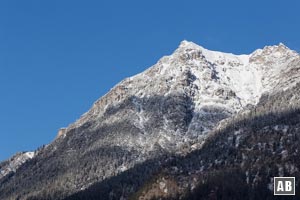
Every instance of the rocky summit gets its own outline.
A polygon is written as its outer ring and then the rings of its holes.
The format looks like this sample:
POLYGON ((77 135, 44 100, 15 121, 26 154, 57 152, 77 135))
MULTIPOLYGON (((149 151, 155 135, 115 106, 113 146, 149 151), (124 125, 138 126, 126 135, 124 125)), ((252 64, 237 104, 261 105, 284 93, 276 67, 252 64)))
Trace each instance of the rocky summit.
POLYGON ((283 44, 267 46, 248 55, 237 55, 208 50, 192 42, 182 41, 172 55, 162 57, 157 63, 145 71, 120 82, 105 95, 95 102, 91 109, 68 127, 61 129, 53 142, 40 148, 31 156, 12 170, 6 170, 17 159, 11 159, 0 164, 0 199, 165 199, 253 199, 259 199, 255 194, 263 195, 267 199, 272 199, 272 177, 288 175, 299 177, 299 158, 300 118, 299 106, 300 94, 300 55, 283 44), (234 193, 237 198, 229 197, 234 193), (237 192, 234 188, 240 187, 237 192))

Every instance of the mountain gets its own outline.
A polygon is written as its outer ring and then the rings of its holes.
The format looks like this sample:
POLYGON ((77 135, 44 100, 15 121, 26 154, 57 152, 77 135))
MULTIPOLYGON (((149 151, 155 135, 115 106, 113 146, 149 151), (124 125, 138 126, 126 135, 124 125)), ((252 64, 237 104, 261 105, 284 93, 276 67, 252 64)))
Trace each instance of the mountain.
MULTIPOLYGON (((237 55, 208 50, 191 42, 183 41, 172 55, 163 57, 153 66, 138 75, 123 80, 95 103, 89 111, 68 127, 60 130, 56 139, 50 144, 41 148, 35 156, 23 164, 7 178, 0 180, 0 199, 121 199, 182 198, 193 199, 196 193, 212 186, 212 182, 220 182, 218 176, 227 178, 233 171, 237 174, 231 182, 241 183, 242 191, 257 191, 251 185, 258 183, 260 189, 264 186, 261 193, 269 197, 270 190, 264 190, 271 184, 270 179, 271 175, 278 176, 286 173, 276 174, 274 167, 265 167, 273 173, 260 172, 259 168, 273 163, 280 172, 284 171, 298 176, 299 164, 293 160, 285 167, 283 161, 274 162, 271 158, 279 160, 280 156, 285 155, 284 159, 293 159, 299 154, 297 140, 299 136, 298 121, 300 66, 300 55, 282 44, 259 49, 248 55, 237 55), (267 146, 272 142, 276 144, 276 148, 267 146), (265 181, 253 181, 255 176, 265 181), (261 160, 258 164, 254 161, 257 157, 261 160), (271 162, 265 161, 269 155, 271 162)), ((213 195, 225 194, 213 187, 213 195)), ((203 199, 209 198, 203 192, 203 199)))

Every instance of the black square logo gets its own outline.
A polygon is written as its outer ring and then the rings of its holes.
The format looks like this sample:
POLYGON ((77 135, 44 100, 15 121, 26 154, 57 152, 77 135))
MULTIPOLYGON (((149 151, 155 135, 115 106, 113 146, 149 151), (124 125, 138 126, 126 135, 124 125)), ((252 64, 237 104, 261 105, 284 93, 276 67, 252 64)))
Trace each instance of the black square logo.
POLYGON ((274 177, 274 195, 295 195, 295 177, 274 177))

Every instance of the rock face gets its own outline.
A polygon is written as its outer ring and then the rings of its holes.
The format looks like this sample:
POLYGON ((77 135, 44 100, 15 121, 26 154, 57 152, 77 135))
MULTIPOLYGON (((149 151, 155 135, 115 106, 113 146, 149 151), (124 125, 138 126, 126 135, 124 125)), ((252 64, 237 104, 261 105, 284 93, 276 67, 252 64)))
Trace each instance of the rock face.
POLYGON ((57 136, 58 137, 63 136, 66 132, 66 128, 62 128, 60 129, 59 130, 57 136))
MULTIPOLYGON (((89 111, 73 124, 59 132, 57 139, 39 152, 33 159, 27 162, 8 179, 0 183, 0 199, 62 199, 79 191, 84 190, 95 183, 104 183, 121 174, 127 173, 146 162, 152 163, 143 176, 129 191, 136 191, 143 181, 163 165, 169 162, 169 158, 175 155, 179 156, 188 154, 192 151, 201 149, 213 132, 229 123, 230 119, 252 110, 269 95, 278 93, 296 86, 299 81, 300 55, 283 45, 270 46, 257 50, 249 55, 236 55, 208 50, 191 42, 183 41, 178 48, 172 55, 163 57, 153 66, 144 72, 124 80, 96 102, 89 111)), ((109 195, 114 196, 114 191, 108 191, 109 195)), ((167 183, 174 183, 168 179, 167 183)), ((163 187, 159 183, 157 188, 163 187)), ((163 194, 168 191, 164 189, 163 194)))

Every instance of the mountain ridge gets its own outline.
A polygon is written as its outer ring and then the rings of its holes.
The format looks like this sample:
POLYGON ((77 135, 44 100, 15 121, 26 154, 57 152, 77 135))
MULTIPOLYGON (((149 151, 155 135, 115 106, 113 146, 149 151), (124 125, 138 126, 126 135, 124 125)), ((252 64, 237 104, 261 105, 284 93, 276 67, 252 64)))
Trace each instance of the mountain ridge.
MULTIPOLYGON (((4 181, 0 179, 0 198, 7 199, 38 199, 42 198, 55 199, 62 199, 79 191, 88 188, 95 183, 108 180, 150 160, 155 160, 158 168, 175 156, 188 155, 196 150, 200 150, 214 131, 224 126, 237 116, 253 112, 267 97, 282 91, 288 91, 299 83, 300 61, 299 54, 289 49, 282 44, 267 47, 255 51, 249 55, 237 55, 208 50, 191 42, 183 41, 172 55, 162 57, 156 64, 143 72, 123 80, 93 104, 92 108, 71 125, 60 130, 56 139, 48 145, 40 149, 34 157, 26 162, 14 173, 4 181)), ((297 95, 292 101, 297 101, 297 95)))
MULTIPOLYGON (((110 94, 113 93, 111 96, 115 95, 119 98, 127 92, 121 89, 127 86, 125 85, 130 85, 130 82, 133 82, 136 77, 143 76, 148 72, 155 71, 155 67, 161 63, 163 63, 175 54, 179 54, 180 59, 189 59, 190 55, 193 59, 193 56, 203 56, 209 62, 213 62, 219 64, 224 64, 229 57, 229 64, 236 65, 242 64, 247 65, 249 64, 249 61, 258 62, 257 60, 262 59, 263 55, 268 54, 273 51, 276 52, 283 52, 284 49, 288 54, 288 56, 299 57, 298 53, 292 50, 291 50, 282 43, 279 43, 279 45, 267 46, 262 49, 258 49, 254 51, 248 55, 245 54, 237 55, 230 53, 224 53, 217 51, 213 51, 205 49, 205 48, 187 40, 183 40, 173 54, 169 56, 165 56, 159 60, 156 64, 145 71, 131 77, 126 78, 119 83, 94 103, 91 110, 97 110, 97 106, 101 104, 103 100, 106 106, 111 99, 110 94), (200 50, 203 52, 192 52, 196 50, 200 50)), ((64 135, 69 129, 80 126, 91 113, 88 111, 84 114, 77 120, 66 128, 62 128, 63 131, 57 135, 64 135)), ((262 95, 263 91, 255 93, 261 93, 256 95, 255 102, 251 102, 251 104, 255 104, 258 100, 261 95, 262 95)), ((163 73, 168 69, 162 69, 158 72, 163 73)), ((247 98, 252 99, 252 96, 247 98)), ((249 75, 248 73, 244 75, 249 75)))

